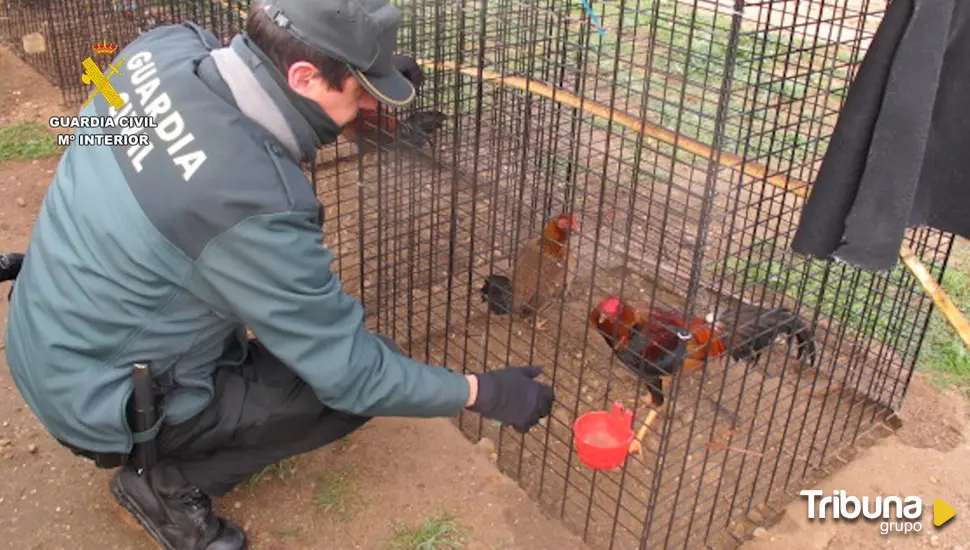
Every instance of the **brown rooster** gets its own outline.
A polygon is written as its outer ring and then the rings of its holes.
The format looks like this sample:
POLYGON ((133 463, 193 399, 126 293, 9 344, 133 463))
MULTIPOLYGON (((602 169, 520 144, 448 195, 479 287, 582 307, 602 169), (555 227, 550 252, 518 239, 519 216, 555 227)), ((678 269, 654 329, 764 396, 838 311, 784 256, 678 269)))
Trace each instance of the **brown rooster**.
POLYGON ((521 318, 536 317, 536 330, 542 331, 547 321, 538 316, 557 299, 562 299, 575 276, 577 261, 569 249, 570 234, 580 226, 572 215, 561 215, 547 223, 541 236, 531 240, 521 249, 516 259, 514 280, 502 275, 493 274, 488 276, 480 290, 482 298, 493 312, 501 315, 512 314, 521 318))
MULTIPOLYGON (((798 342, 798 357, 812 363, 816 354, 813 334, 796 315, 784 308, 764 309, 745 304, 712 322, 696 317, 686 321, 678 311, 660 306, 650 307, 625 302, 614 295, 602 300, 589 314, 589 321, 600 333, 619 359, 639 374, 647 384, 653 402, 659 406, 664 404, 663 381, 667 381, 681 369, 686 373, 692 372, 702 365, 706 357, 717 357, 726 353, 736 360, 754 360, 782 334, 798 342)), ((739 424, 741 419, 718 404, 720 410, 739 424)))

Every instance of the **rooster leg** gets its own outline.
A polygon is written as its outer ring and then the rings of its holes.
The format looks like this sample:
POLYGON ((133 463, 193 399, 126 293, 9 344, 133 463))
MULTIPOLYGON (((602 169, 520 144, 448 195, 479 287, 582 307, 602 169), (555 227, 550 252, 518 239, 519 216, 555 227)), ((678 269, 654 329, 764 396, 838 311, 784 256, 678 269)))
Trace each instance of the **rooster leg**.
POLYGON ((645 420, 636 435, 634 440, 631 444, 629 449, 630 453, 634 453, 643 458, 643 440, 647 433, 650 427, 656 420, 659 414, 656 409, 651 408, 645 420))
POLYGON ((548 320, 544 318, 537 317, 534 325, 534 329, 538 332, 545 332, 548 330, 546 327, 548 320))
POLYGON ((638 455, 642 459, 644 458, 643 453, 643 441, 648 431, 659 415, 658 409, 654 404, 653 394, 648 391, 643 398, 649 410, 645 419, 629 448, 629 453, 638 455))
POLYGON ((542 315, 546 311, 551 307, 552 303, 548 303, 538 308, 534 315, 534 329, 538 332, 545 332, 548 330, 546 327, 548 319, 542 315))
MULTIPOLYGON (((666 396, 670 390, 672 385, 672 377, 668 375, 664 375, 659 377, 659 389, 662 395, 662 396, 666 396)), ((666 403, 666 399, 663 399, 664 403, 666 403)))

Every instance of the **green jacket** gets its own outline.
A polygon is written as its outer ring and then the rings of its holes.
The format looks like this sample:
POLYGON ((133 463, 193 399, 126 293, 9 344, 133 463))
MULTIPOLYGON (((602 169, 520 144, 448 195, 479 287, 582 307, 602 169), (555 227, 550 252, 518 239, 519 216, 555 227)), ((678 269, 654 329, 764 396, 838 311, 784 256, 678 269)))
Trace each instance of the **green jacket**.
MULTIPOLYGON (((118 114, 100 94, 79 114, 103 116, 153 114, 159 127, 146 129, 151 146, 71 146, 65 151, 39 213, 9 308, 6 352, 12 375, 26 402, 55 437, 81 448, 102 452, 130 452, 133 439, 123 411, 132 389, 132 363, 151 361, 153 374, 170 373, 175 384, 163 403, 167 423, 187 422, 212 400, 214 369, 244 361, 247 325, 275 356, 311 385, 321 402, 335 409, 372 416, 438 417, 459 414, 468 398, 468 385, 462 374, 424 364, 395 353, 364 326, 362 305, 343 291, 340 279, 330 269, 334 256, 322 243, 323 210, 298 162, 312 158, 320 144, 336 138, 309 125, 305 107, 290 99, 281 85, 282 76, 244 35, 237 36, 229 48, 221 48, 215 36, 190 23, 152 29, 116 55, 126 57, 111 83, 128 102, 118 114), (230 54, 217 64, 213 53, 230 54), (260 124, 242 113, 257 113, 260 124)), ((120 133, 124 128, 78 128, 77 134, 120 133)))

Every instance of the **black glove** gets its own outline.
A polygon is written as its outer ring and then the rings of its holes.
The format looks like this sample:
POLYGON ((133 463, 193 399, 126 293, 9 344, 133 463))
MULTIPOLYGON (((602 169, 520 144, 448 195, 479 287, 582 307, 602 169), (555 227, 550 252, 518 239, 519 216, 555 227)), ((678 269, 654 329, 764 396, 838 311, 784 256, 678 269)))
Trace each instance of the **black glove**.
POLYGON ((19 274, 24 260, 24 255, 20 253, 9 252, 0 254, 0 282, 11 280, 11 285, 7 297, 9 302, 12 298, 12 294, 14 286, 14 281, 19 274))
POLYGON ((421 87, 425 80, 424 74, 421 68, 412 57, 404 55, 394 55, 392 58, 392 63, 396 69, 403 73, 406 78, 410 80, 417 92, 421 87))
POLYGON ((549 416, 554 395, 552 387, 534 380, 542 371, 541 367, 529 366, 527 367, 512 367, 476 374, 478 381, 478 394, 475 402, 469 409, 486 417, 511 425, 520 433, 525 433, 542 418, 549 416))

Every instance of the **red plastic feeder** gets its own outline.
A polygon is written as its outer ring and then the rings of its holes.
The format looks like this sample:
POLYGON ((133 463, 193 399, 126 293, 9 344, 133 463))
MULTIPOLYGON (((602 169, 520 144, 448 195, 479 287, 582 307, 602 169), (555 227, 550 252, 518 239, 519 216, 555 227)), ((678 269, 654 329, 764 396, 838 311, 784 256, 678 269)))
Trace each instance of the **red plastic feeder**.
POLYGON ((577 418, 574 424, 574 439, 580 461, 588 467, 599 470, 608 470, 621 466, 629 452, 629 448, 634 438, 632 411, 625 410, 621 402, 615 401, 611 412, 601 411, 587 413, 577 418))

